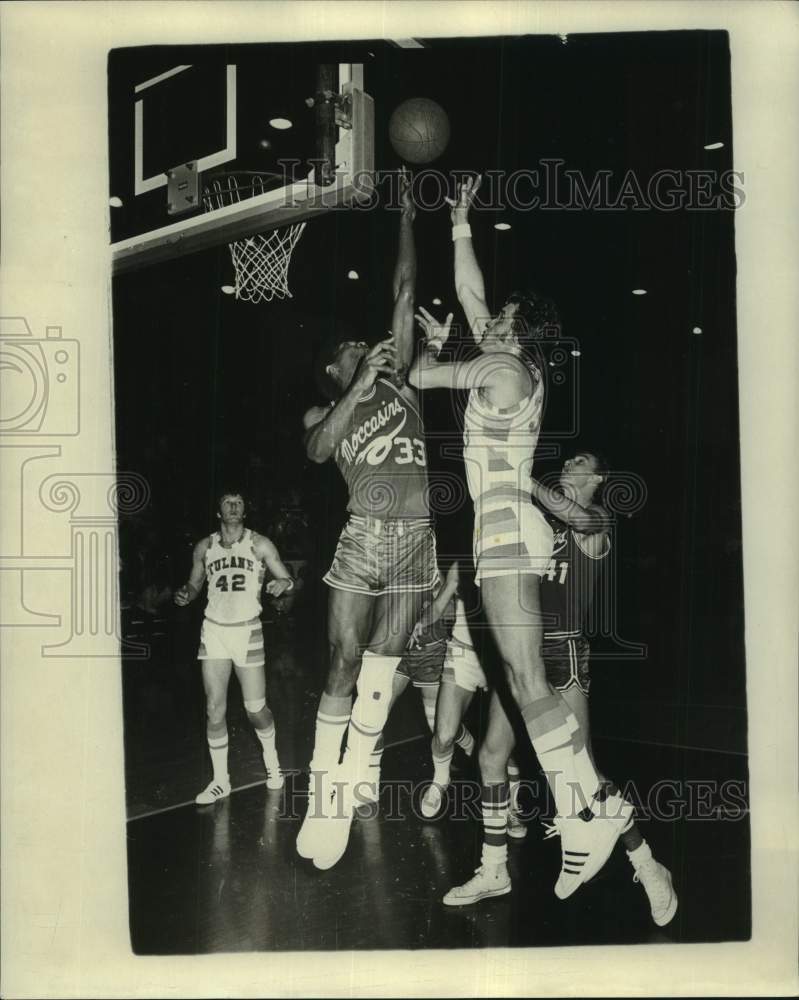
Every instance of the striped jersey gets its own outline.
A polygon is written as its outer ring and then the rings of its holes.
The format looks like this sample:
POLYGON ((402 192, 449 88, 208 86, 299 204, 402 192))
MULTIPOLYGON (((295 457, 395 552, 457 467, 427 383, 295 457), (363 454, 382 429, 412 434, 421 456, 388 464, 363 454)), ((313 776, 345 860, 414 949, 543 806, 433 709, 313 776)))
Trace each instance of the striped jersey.
POLYGON ((210 543, 204 557, 208 587, 208 598, 204 616, 207 620, 220 624, 236 624, 249 622, 258 618, 261 612, 261 594, 265 573, 264 561, 254 553, 252 530, 245 529, 240 539, 229 547, 223 546, 220 533, 210 535, 210 543))
POLYGON ((595 586, 610 548, 610 540, 607 536, 600 556, 592 557, 581 547, 579 535, 553 516, 547 516, 554 533, 554 545, 547 571, 541 578, 541 603, 544 616, 544 639, 549 642, 557 642, 581 636, 593 601, 595 586))
POLYGON ((530 502, 530 481, 534 454, 540 430, 544 399, 544 385, 538 369, 533 370, 534 388, 532 394, 511 407, 503 409, 491 405, 477 388, 470 391, 464 418, 464 458, 470 495, 474 501, 519 500, 530 502))
POLYGON ((371 390, 360 399, 353 412, 347 430, 335 452, 335 460, 346 482, 349 493, 348 510, 354 514, 381 519, 429 517, 427 460, 422 419, 416 407, 390 381, 378 378, 371 390))

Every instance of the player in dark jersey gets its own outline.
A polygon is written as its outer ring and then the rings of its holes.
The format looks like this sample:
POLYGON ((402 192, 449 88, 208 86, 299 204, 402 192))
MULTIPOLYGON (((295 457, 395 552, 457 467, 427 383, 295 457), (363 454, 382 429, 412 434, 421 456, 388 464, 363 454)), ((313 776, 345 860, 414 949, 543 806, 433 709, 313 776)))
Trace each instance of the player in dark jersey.
MULTIPOLYGON (((545 628, 543 650, 547 681, 560 693, 581 725, 592 761, 588 699, 590 683, 588 665, 590 649, 584 630, 602 565, 610 549, 609 517, 596 498, 608 475, 607 465, 597 453, 582 451, 564 463, 557 491, 531 479, 531 493, 550 521, 555 539, 551 560, 540 586, 545 628)), ((620 835, 638 880, 646 890, 654 922, 662 927, 672 919, 678 906, 669 871, 653 858, 649 847, 632 819, 620 835)), ((514 733, 496 693, 492 693, 488 734, 478 754, 483 783, 506 782, 506 766, 514 745, 514 733)), ((447 905, 464 905, 484 898, 473 879, 444 896, 447 905)), ((506 842, 501 815, 496 815, 494 825, 485 825, 485 842, 501 850, 506 842)), ((548 827, 548 836, 559 835, 562 824, 560 816, 548 827)))
POLYGON ((434 533, 430 522, 424 430, 415 391, 406 384, 405 375, 413 358, 416 261, 413 231, 415 213, 408 176, 402 174, 398 257, 394 274, 394 301, 391 336, 369 349, 365 343, 349 341, 338 344, 324 369, 338 397, 327 407, 315 407, 304 416, 307 455, 317 463, 333 458, 349 488, 348 520, 342 531, 331 568, 324 578, 329 587, 328 627, 331 661, 317 716, 307 813, 297 840, 297 852, 323 870, 335 864, 346 848, 358 784, 368 782, 370 757, 385 724, 395 672, 419 616, 422 603, 438 580, 434 533), (345 728, 348 744, 342 764, 338 764, 345 728), (357 699, 351 702, 357 680, 357 699))
POLYGON ((212 782, 196 797, 197 804, 206 805, 228 797, 231 791, 228 769, 228 735, 226 721, 227 690, 233 667, 240 684, 247 714, 261 745, 269 789, 280 789, 283 784, 276 747, 274 718, 266 702, 264 643, 261 622, 261 594, 266 569, 275 577, 266 586, 266 592, 275 598, 293 589, 294 582, 272 541, 244 527, 246 508, 241 493, 225 492, 217 499, 219 531, 200 540, 194 547, 192 567, 188 581, 174 595, 175 604, 182 607, 196 600, 207 580, 208 594, 198 656, 201 662, 207 707, 207 739, 213 770, 212 782))

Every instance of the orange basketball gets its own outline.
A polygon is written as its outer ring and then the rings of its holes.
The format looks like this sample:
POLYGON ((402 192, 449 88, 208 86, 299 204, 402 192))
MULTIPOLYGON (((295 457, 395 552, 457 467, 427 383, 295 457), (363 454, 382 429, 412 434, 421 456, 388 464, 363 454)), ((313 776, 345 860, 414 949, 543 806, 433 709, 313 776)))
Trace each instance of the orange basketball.
POLYGON ((441 106, 434 101, 424 98, 413 98, 403 102, 392 113, 389 123, 389 135, 391 144, 397 154, 404 160, 410 163, 419 164, 429 163, 439 157, 447 147, 450 135, 450 126, 447 114, 441 106))

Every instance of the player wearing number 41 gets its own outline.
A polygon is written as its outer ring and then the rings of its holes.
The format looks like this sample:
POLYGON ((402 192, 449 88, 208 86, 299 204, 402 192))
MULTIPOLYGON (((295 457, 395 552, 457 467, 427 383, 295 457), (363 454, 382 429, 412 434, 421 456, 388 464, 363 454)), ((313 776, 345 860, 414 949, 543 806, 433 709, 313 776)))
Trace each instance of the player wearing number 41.
POLYGON ((283 784, 276 747, 274 718, 266 703, 264 639, 260 619, 263 582, 267 569, 273 578, 264 589, 275 598, 293 589, 294 582, 271 540, 244 527, 246 508, 241 493, 225 492, 218 499, 219 531, 199 541, 194 547, 192 568, 188 582, 175 593, 175 603, 182 607, 196 599, 207 580, 208 594, 198 656, 201 661, 207 708, 207 737, 213 772, 211 783, 196 797, 196 804, 207 805, 230 796, 231 788, 228 772, 228 735, 226 721, 227 692, 233 667, 242 690, 245 709, 261 745, 269 789, 278 790, 283 784))
MULTIPOLYGON (((601 495, 608 478, 608 464, 594 452, 582 451, 563 463, 557 490, 531 479, 532 495, 545 512, 554 532, 554 547, 548 568, 541 581, 541 596, 545 622, 543 654, 548 682, 560 693, 580 724, 591 760, 589 705, 589 643, 584 632, 597 581, 611 546, 606 517, 602 516, 601 495)), ((459 907, 492 895, 510 891, 511 884, 504 858, 508 836, 518 836, 518 819, 514 830, 512 782, 510 812, 494 800, 484 812, 483 862, 475 877, 445 894, 444 903, 459 907)), ((654 922, 661 927, 674 918, 678 903, 669 871, 655 859, 633 820, 620 836, 635 872, 634 880, 641 883, 647 893, 654 922)), ((478 753, 482 782, 488 788, 502 788, 508 779, 515 736, 496 694, 492 694, 489 731, 478 753)), ((487 688, 487 680, 475 655, 464 649, 459 656, 448 656, 444 677, 467 694, 478 687, 487 688)), ((560 834, 562 821, 558 815, 547 827, 547 838, 560 834)))
MULTIPOLYGON (((482 356, 469 362, 439 363, 438 354, 449 333, 452 315, 441 325, 424 309, 417 316, 427 340, 408 376, 410 383, 421 389, 470 390, 464 420, 464 463, 475 510, 474 529, 475 582, 481 587, 483 607, 503 664, 508 685, 554 797, 561 823, 562 867, 554 890, 559 899, 569 896, 604 865, 633 810, 619 795, 605 795, 591 760, 581 726, 559 692, 548 685, 542 652, 543 632, 540 591, 541 576, 546 574, 553 547, 553 532, 543 515, 530 501, 529 484, 544 405, 543 366, 536 341, 552 328, 559 328, 559 316, 552 302, 534 294, 514 294, 493 319, 486 304, 484 283, 472 243, 468 215, 480 181, 460 184, 456 200, 450 200, 457 295, 482 356)), ((503 813, 508 801, 508 782, 484 782, 482 797, 485 811, 503 813)), ((489 872, 482 867, 483 895, 500 895, 510 890, 497 864, 489 872)), ((502 852, 498 837, 495 851, 488 852, 499 863, 502 852)), ((486 740, 491 735, 492 711, 486 740)))
POLYGON ((368 787, 370 759, 386 721, 395 673, 425 600, 438 579, 435 539, 430 521, 424 431, 415 391, 404 382, 413 355, 416 260, 413 231, 415 212, 407 176, 402 174, 398 256, 394 274, 392 335, 370 349, 364 342, 342 341, 325 357, 323 370, 331 405, 313 408, 304 416, 307 455, 316 463, 334 459, 349 489, 348 520, 342 531, 331 567, 324 579, 330 588, 328 618, 330 665, 317 716, 307 811, 297 839, 297 852, 323 870, 335 864, 346 849, 359 786, 368 787), (346 752, 339 760, 346 729, 346 752), (351 702, 357 680, 357 699, 351 702))

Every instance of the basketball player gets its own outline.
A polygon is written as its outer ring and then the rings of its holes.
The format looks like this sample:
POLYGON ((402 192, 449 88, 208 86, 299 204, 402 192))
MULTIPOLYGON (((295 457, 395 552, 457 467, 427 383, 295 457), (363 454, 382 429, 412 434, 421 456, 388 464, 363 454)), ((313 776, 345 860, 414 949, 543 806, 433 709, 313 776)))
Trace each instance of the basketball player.
MULTIPOLYGON (((559 479, 560 490, 552 490, 532 478, 531 492, 546 513, 554 533, 554 547, 548 568, 540 583, 545 625, 543 652, 548 682, 561 694, 581 725, 591 757, 588 697, 590 684, 589 665, 590 646, 583 629, 593 600, 596 582, 610 548, 607 517, 593 517, 603 510, 596 495, 603 489, 609 471, 606 462, 595 453, 583 451, 564 462, 559 479)), ((653 920, 659 926, 665 926, 675 915, 678 903, 669 871, 655 859, 632 818, 621 836, 635 873, 634 879, 642 884, 648 896, 653 920)), ((489 733, 478 754, 483 783, 505 783, 506 767, 516 739, 495 691, 491 697, 489 733)), ((467 691, 488 685, 477 658, 447 659, 455 683, 467 691)), ((448 892, 443 901, 448 905, 466 905, 484 897, 474 879, 448 892)), ((484 826, 484 851, 491 846, 503 848, 502 816, 493 816, 497 824, 484 826)), ((557 815, 546 836, 558 835, 562 825, 562 818, 557 815)))
MULTIPOLYGON (((454 560, 445 573, 440 572, 441 583, 432 601, 424 607, 420 619, 414 627, 409 644, 395 672, 389 716, 397 700, 410 683, 420 691, 426 720, 432 734, 441 728, 439 717, 442 710, 446 711, 446 702, 442 705, 441 683, 447 649, 455 614, 455 599, 458 586, 458 564, 454 560)), ((383 739, 382 734, 372 754, 369 783, 361 796, 368 804, 379 800, 380 769, 383 752, 383 739)), ((460 717, 452 734, 449 757, 450 762, 457 744, 467 756, 471 756, 475 743, 473 736, 461 722, 460 717)))
MULTIPOLYGON (((452 622, 447 639, 431 746, 432 761, 434 770, 433 779, 421 798, 421 811, 424 818, 433 819, 441 809, 444 793, 451 780, 451 768, 455 745, 461 745, 470 756, 474 747, 474 739, 464 725, 463 719, 478 687, 485 687, 481 680, 484 676, 472 640, 463 593, 464 587, 457 561, 450 569, 454 584, 452 622)), ((507 764, 510 789, 507 835, 518 840, 526 838, 527 829, 518 817, 516 805, 520 783, 518 767, 512 757, 507 764)))
POLYGON ((386 720, 394 676, 423 604, 437 580, 435 537, 430 521, 424 431, 415 391, 406 384, 405 376, 413 356, 416 259, 413 231, 415 212, 407 176, 402 173, 398 255, 393 280, 394 302, 391 335, 369 349, 365 343, 348 341, 337 345, 324 369, 335 400, 328 406, 312 408, 304 417, 307 455, 316 463, 334 459, 349 489, 348 520, 342 531, 331 568, 324 578, 330 589, 328 615, 330 666, 317 717, 307 813, 297 840, 297 852, 323 870, 335 864, 346 850, 358 784, 368 781, 370 757, 386 720), (340 750, 346 730, 347 750, 339 768, 340 750), (357 700, 351 702, 357 680, 357 700))
MULTIPOLYGON (((512 295, 493 319, 486 304, 483 279, 472 245, 468 214, 479 184, 469 180, 459 186, 457 200, 451 200, 456 290, 481 356, 469 362, 437 363, 438 354, 449 333, 450 315, 442 326, 424 309, 417 317, 427 337, 408 378, 418 388, 470 389, 464 421, 464 458, 469 489, 475 506, 474 551, 477 584, 481 586, 484 609, 504 666, 509 689, 519 709, 543 771, 547 775, 562 823, 562 868, 554 890, 558 898, 566 898, 604 865, 633 808, 618 795, 606 795, 592 764, 579 723, 560 694, 548 685, 542 653, 543 632, 540 599, 540 578, 547 570, 553 546, 553 533, 542 513, 529 502, 529 482, 544 403, 543 368, 535 359, 537 338, 560 321, 553 303, 538 296, 521 293, 512 295)), ((487 859, 476 875, 482 895, 500 895, 510 890, 502 847, 490 843, 487 859)), ((483 808, 494 826, 507 811, 508 791, 505 781, 483 784, 483 808)))
POLYGON ((260 742, 269 789, 278 790, 283 784, 276 747, 274 718, 266 703, 264 643, 261 622, 261 592, 266 569, 275 577, 264 588, 274 598, 294 589, 294 582, 271 540, 245 527, 245 503, 240 492, 225 492, 217 500, 219 531, 199 541, 194 547, 192 568, 188 582, 175 593, 174 602, 182 608, 196 599, 207 581, 208 593, 198 655, 201 662, 207 707, 207 738, 213 771, 212 782, 194 799, 198 805, 207 805, 228 797, 231 791, 228 769, 228 735, 226 721, 227 693, 232 666, 240 685, 248 718, 260 742))

